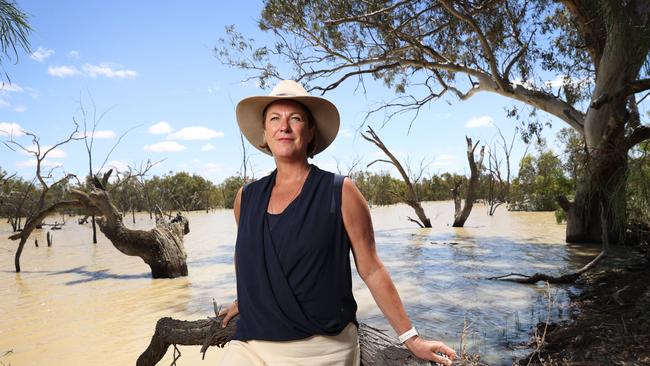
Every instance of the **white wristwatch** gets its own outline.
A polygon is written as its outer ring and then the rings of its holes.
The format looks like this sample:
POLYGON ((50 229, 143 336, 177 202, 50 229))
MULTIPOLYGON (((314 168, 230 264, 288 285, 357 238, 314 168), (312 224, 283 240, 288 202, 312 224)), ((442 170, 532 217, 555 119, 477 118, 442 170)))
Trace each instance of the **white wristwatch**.
POLYGON ((419 334, 414 326, 412 328, 408 330, 402 334, 398 336, 399 342, 402 343, 406 342, 409 339, 414 336, 416 336, 419 334))

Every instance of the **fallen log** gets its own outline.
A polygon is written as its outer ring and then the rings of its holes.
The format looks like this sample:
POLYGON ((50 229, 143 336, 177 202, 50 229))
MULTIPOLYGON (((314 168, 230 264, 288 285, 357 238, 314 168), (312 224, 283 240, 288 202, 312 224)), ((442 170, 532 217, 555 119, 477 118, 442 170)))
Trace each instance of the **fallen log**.
MULTIPOLYGON (((210 346, 224 347, 235 333, 238 316, 235 316, 228 324, 226 328, 221 328, 221 318, 213 317, 192 321, 179 320, 168 317, 160 318, 156 325, 155 332, 148 347, 139 357, 136 362, 136 366, 154 366, 162 359, 170 346, 182 345, 187 346, 201 346, 201 351, 204 355, 210 346)), ((398 365, 402 366, 431 365, 435 363, 415 358, 410 351, 382 331, 360 322, 358 331, 360 344, 361 366, 382 365, 398 365)))
POLYGON ((606 255, 606 251, 601 251, 600 254, 587 264, 577 271, 560 276, 553 276, 542 273, 536 273, 533 275, 526 275, 518 273, 512 273, 500 276, 485 278, 488 280, 500 280, 526 284, 533 284, 542 281, 555 284, 561 284, 574 283, 582 274, 595 267, 606 255))

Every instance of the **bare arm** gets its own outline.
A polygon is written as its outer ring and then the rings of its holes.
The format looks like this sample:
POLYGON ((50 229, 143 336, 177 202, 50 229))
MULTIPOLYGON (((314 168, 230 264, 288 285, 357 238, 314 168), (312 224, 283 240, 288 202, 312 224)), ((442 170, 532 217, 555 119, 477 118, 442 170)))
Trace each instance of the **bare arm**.
POLYGON ((238 226, 239 222, 240 214, 241 198, 243 187, 238 190, 233 205, 235 220, 238 226))
MULTIPOLYGON (((367 202, 361 193, 352 181, 346 177, 343 184, 342 201, 342 211, 344 224, 350 240, 357 270, 362 279, 368 287, 376 303, 397 334, 401 334, 410 329, 412 325, 404 309, 401 299, 389 274, 377 254, 375 246, 374 232, 367 202)), ((404 343, 414 355, 420 358, 430 360, 446 365, 451 365, 451 361, 456 357, 455 351, 441 342, 427 340, 414 335, 404 343), (447 361, 434 352, 441 352, 451 359, 447 361)))

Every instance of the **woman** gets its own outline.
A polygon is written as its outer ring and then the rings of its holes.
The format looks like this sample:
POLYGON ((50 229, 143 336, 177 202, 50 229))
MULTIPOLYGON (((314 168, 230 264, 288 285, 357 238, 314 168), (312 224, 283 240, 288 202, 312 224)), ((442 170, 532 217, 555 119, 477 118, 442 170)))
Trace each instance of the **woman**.
POLYGON ((238 228, 235 257, 238 299, 226 310, 222 311, 224 327, 235 314, 240 314, 236 333, 223 358, 221 365, 359 365, 359 353, 356 314, 357 306, 353 296, 349 252, 353 253, 357 271, 370 290, 377 304, 406 347, 417 357, 449 365, 456 356, 455 352, 443 343, 420 338, 406 314, 393 282, 376 253, 372 223, 367 202, 351 180, 319 169, 306 159, 320 153, 334 140, 339 128, 339 115, 335 106, 323 98, 310 96, 301 85, 293 81, 280 81, 269 96, 248 97, 239 102, 236 113, 241 131, 254 146, 273 157, 277 168, 273 173, 240 189, 233 205, 238 228))

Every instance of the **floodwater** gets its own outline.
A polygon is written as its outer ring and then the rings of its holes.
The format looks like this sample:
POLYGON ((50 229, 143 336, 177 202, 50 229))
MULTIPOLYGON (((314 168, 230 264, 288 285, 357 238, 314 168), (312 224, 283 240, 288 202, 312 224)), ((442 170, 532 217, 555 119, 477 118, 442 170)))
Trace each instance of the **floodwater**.
MULTIPOLYGON (((14 273, 14 255, 17 242, 9 242, 10 227, 4 223, 0 224, 0 359, 1 365, 132 365, 148 344, 157 320, 166 316, 189 320, 213 316, 212 298, 226 305, 235 297, 233 256, 236 227, 230 209, 188 213, 191 231, 185 238, 189 277, 173 279, 151 279, 148 267, 140 258, 122 255, 99 233, 99 244, 92 244, 89 225, 79 225, 70 217, 62 230, 53 231, 54 241, 52 248, 45 245, 45 229, 35 231, 21 257, 22 273, 14 273), (41 247, 35 247, 33 238, 38 238, 41 247)), ((464 228, 452 228, 453 204, 449 202, 427 202, 422 205, 435 227, 421 230, 405 219, 414 213, 405 205, 372 208, 378 251, 395 282, 408 312, 421 334, 444 341, 459 351, 461 339, 470 352, 480 352, 484 360, 497 365, 511 363, 511 359, 531 352, 521 344, 530 339, 532 329, 537 322, 569 317, 567 294, 577 290, 568 286, 525 285, 489 280, 484 278, 514 272, 529 274, 540 272, 558 274, 580 268, 598 252, 598 248, 571 247, 563 242, 565 226, 556 224, 552 213, 509 212, 499 207, 494 217, 489 217, 484 206, 476 206, 464 228)), ((354 291, 359 307, 357 319, 393 333, 362 282, 354 272, 354 291)), ((215 365, 221 354, 218 348, 210 348, 203 362, 197 347, 179 347, 181 354, 178 365, 215 365)), ((153 225, 148 215, 139 214, 133 226, 130 215, 124 219, 130 227, 148 228, 153 225)), ((160 364, 171 364, 171 348, 160 364)), ((51 217, 48 222, 61 221, 61 217, 51 217)))

